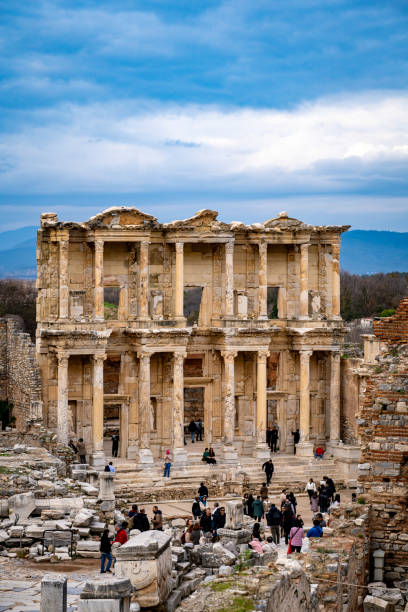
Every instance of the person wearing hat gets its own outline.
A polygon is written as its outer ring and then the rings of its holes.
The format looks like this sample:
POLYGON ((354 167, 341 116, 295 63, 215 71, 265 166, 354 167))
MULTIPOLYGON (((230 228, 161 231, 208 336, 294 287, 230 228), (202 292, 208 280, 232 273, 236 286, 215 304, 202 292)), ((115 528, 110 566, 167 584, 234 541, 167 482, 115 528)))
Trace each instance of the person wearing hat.
POLYGON ((168 450, 166 450, 166 452, 164 460, 164 470, 163 477, 170 477, 171 461, 170 451, 168 450))

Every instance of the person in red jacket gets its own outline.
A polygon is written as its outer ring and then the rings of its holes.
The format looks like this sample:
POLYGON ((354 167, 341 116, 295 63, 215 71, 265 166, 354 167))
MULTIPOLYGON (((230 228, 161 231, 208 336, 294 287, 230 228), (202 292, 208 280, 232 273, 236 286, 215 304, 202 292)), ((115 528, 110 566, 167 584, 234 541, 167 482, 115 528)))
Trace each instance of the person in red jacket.
POLYGON ((116 534, 115 538, 114 543, 118 543, 121 545, 125 544, 128 540, 127 530, 128 524, 125 520, 121 525, 116 534))

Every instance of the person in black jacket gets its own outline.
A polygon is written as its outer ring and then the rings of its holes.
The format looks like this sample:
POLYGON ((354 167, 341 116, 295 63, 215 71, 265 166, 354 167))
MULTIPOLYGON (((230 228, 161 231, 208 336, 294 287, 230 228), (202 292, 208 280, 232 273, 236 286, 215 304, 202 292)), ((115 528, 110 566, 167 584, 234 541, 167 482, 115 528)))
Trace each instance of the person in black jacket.
POLYGON ((330 494, 328 489, 326 486, 322 485, 319 489, 319 504, 320 512, 323 513, 327 512, 327 510, 330 504, 330 494))
POLYGON ((272 537, 274 543, 278 545, 280 541, 280 531, 282 523, 282 512, 274 505, 276 504, 271 504, 270 510, 268 512, 266 516, 267 524, 270 528, 271 533, 272 537))
POLYGON ((194 443, 195 441, 195 435, 197 431, 196 425, 193 419, 192 418, 188 426, 188 430, 191 436, 191 442, 194 443))
POLYGON ((133 518, 133 528, 138 530, 142 532, 144 531, 148 531, 150 528, 149 521, 144 509, 140 509, 140 510, 133 518))
POLYGON ((109 537, 109 530, 105 529, 101 537, 100 542, 101 562, 101 566, 100 573, 111 573, 110 569, 112 562, 113 558, 111 552, 111 540, 109 537), (108 561, 107 565, 105 570, 105 564, 106 560, 108 561))
POLYGON ((272 451, 273 452, 277 452, 277 446, 278 442, 279 434, 278 430, 276 426, 273 426, 273 429, 271 430, 270 443, 270 447, 272 451))
POLYGON ((201 482, 198 491, 199 496, 201 501, 203 497, 204 497, 208 498, 209 492, 208 494, 208 489, 204 482, 201 482))
POLYGON ((217 530, 221 528, 224 528, 226 520, 225 507, 221 507, 218 512, 214 513, 213 518, 213 527, 214 535, 217 536, 217 530))
POLYGON ((207 507, 205 514, 202 515, 200 521, 200 527, 203 532, 203 533, 212 532, 212 523, 211 510, 207 507))
POLYGON ((294 432, 292 432, 292 434, 294 442, 294 454, 296 454, 296 445, 299 443, 300 439, 300 434, 299 429, 295 429, 297 430, 294 432))
POLYGON ((192 505, 192 512, 194 519, 197 519, 201 517, 202 513, 202 512, 200 504, 200 498, 197 496, 195 499, 195 500, 192 505))
POLYGON ((262 470, 265 471, 267 482, 266 484, 269 485, 271 481, 272 475, 274 471, 274 465, 271 459, 268 459, 262 466, 262 470))
POLYGON ((323 479, 325 481, 328 494, 331 501, 334 501, 334 497, 336 490, 334 483, 334 482, 330 477, 324 476, 323 479))

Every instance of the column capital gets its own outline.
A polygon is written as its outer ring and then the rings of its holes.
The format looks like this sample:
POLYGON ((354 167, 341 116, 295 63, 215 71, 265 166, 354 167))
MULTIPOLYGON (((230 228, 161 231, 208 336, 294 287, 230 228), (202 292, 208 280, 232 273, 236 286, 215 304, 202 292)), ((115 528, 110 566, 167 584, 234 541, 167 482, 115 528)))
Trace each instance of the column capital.
POLYGON ((181 362, 186 358, 187 354, 187 352, 185 351, 174 351, 173 356, 174 361, 181 361, 181 362))
POLYGON ((184 246, 184 242, 176 242, 175 245, 175 249, 176 253, 183 254, 184 246))
POLYGON ((150 360, 151 356, 153 353, 152 351, 140 350, 142 351, 137 351, 137 357, 140 359, 150 360))
POLYGON ((92 356, 94 361, 102 361, 106 360, 107 356, 108 355, 104 354, 94 353, 92 356))
POLYGON ((307 251, 310 245, 310 243, 303 243, 300 245, 300 249, 302 253, 303 252, 307 251))
POLYGON ((332 243, 332 252, 333 258, 338 259, 339 259, 340 255, 340 243, 334 242, 336 243, 332 243))
POLYGON ((261 240, 258 244, 259 249, 260 253, 262 251, 265 255, 267 251, 268 244, 265 240, 261 240))
POLYGON ((309 358, 312 356, 313 352, 313 350, 311 349, 300 349, 299 351, 301 358, 309 358))
POLYGON ((266 360, 270 355, 270 351, 265 349, 262 349, 257 351, 257 355, 258 361, 262 360, 266 360))
POLYGON ((228 254, 232 255, 234 251, 234 240, 229 240, 229 241, 225 243, 225 246, 226 254, 228 254))
POLYGON ((67 360, 69 359, 70 355, 69 351, 63 350, 58 350, 57 353, 57 357, 59 362, 60 362, 66 359, 67 360))
POLYGON ((233 361, 237 355, 238 353, 238 351, 230 350, 223 350, 222 349, 221 354, 225 361, 233 361))
POLYGON ((147 248, 150 246, 151 242, 149 240, 145 239, 140 241, 140 247, 147 248))
POLYGON ((60 251, 64 250, 68 251, 69 247, 69 239, 65 238, 60 238, 59 243, 59 245, 60 251))
POLYGON ((341 353, 339 350, 331 350, 330 353, 331 359, 336 360, 340 359, 341 353))
POLYGON ((94 243, 95 251, 103 251, 104 245, 104 240, 99 238, 98 238, 94 240, 94 243))

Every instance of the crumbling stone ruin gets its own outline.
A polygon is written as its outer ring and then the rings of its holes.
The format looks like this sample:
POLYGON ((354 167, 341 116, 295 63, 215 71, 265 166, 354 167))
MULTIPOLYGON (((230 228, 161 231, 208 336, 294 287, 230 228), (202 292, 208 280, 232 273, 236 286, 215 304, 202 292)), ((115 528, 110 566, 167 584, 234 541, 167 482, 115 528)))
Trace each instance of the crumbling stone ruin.
POLYGON ((202 210, 190 219, 164 224, 135 208, 117 207, 102 212, 85 223, 61 222, 55 213, 43 213, 38 234, 38 311, 37 351, 41 369, 44 423, 66 444, 70 435, 84 438, 94 466, 101 467, 104 462, 104 435, 110 418, 118 422, 121 443, 120 456, 149 466, 170 447, 176 467, 187 463, 182 430, 192 415, 202 418, 206 445, 212 445, 224 463, 236 463, 238 456, 266 457, 265 432, 267 425, 279 425, 281 452, 293 448, 292 430, 300 429, 299 456, 312 456, 313 446, 322 443, 333 455, 342 457, 340 394, 340 358, 345 330, 340 315, 339 286, 340 237, 349 226, 311 226, 281 213, 274 219, 249 225, 238 222, 222 223, 213 210, 202 210), (201 292, 200 310, 193 321, 183 308, 191 291, 201 292))

